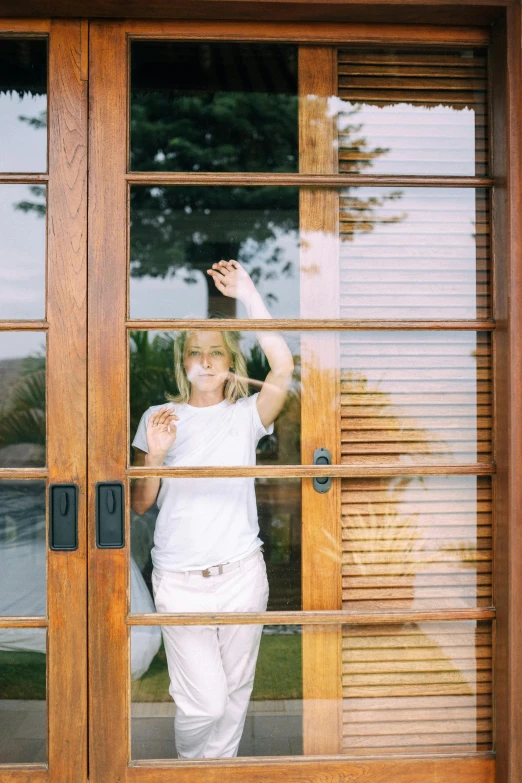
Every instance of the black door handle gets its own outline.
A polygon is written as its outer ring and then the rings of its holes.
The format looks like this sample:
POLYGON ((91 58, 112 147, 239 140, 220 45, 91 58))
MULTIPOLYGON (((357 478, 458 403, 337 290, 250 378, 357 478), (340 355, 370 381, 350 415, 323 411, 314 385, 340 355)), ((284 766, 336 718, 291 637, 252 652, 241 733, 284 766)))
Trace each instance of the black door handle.
POLYGON ((49 488, 49 520, 50 524, 49 535, 49 545, 52 550, 59 551, 75 551, 78 546, 78 487, 74 484, 52 484, 49 488))
POLYGON ((124 490, 122 482, 98 482, 96 486, 96 544, 98 548, 124 548, 124 490))
MULTIPOLYGON (((319 448, 314 451, 313 460, 315 465, 331 465, 331 454, 329 450, 325 448, 319 448)), ((331 477, 314 477, 313 484, 315 490, 320 493, 325 493, 330 490, 332 483, 331 477)))

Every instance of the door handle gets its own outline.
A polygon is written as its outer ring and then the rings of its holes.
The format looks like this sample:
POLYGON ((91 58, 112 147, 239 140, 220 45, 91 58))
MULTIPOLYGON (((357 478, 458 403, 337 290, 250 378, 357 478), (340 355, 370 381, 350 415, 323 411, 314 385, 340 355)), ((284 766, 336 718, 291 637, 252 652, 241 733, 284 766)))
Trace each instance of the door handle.
MULTIPOLYGON (((313 465, 330 465, 332 464, 330 451, 325 448, 319 448, 314 451, 313 460, 313 465)), ((330 490, 332 483, 331 477, 324 477, 314 477, 313 484, 315 490, 320 493, 325 493, 330 490)))
POLYGON ((123 548, 125 544, 124 539, 124 488, 122 482, 98 482, 96 486, 96 547, 101 548, 123 548))
POLYGON ((49 548, 56 551, 75 551, 78 546, 78 487, 74 484, 52 484, 49 488, 49 520, 50 524, 49 535, 49 548))

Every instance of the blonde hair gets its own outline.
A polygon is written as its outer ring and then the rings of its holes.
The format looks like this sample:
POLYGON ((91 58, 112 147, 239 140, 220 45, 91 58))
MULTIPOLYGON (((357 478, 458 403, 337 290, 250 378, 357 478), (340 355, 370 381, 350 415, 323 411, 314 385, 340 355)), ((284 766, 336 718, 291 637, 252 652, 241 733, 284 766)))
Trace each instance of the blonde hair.
MULTIPOLYGON (((221 331, 220 333, 231 360, 231 367, 232 377, 227 378, 224 388, 224 397, 231 403, 235 403, 238 399, 248 397, 247 365, 245 357, 240 348, 240 333, 236 331, 221 331)), ((185 330, 179 332, 174 341, 174 370, 178 391, 177 395, 166 394, 166 399, 175 403, 187 403, 191 395, 191 384, 187 377, 184 365, 184 350, 189 335, 193 330, 185 330)))

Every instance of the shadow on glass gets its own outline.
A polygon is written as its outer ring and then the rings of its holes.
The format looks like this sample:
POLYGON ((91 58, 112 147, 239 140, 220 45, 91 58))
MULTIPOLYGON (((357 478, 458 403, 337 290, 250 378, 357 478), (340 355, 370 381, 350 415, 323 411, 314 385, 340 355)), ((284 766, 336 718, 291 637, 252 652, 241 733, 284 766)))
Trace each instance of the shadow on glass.
POLYGON ((0 467, 38 467, 46 465, 46 424, 45 401, 46 379, 46 337, 44 332, 17 332, 0 332, 0 467))
POLYGON ((46 763, 47 759, 46 668, 46 630, 39 628, 24 629, 20 628, 1 628, 0 633, 0 764, 46 763))

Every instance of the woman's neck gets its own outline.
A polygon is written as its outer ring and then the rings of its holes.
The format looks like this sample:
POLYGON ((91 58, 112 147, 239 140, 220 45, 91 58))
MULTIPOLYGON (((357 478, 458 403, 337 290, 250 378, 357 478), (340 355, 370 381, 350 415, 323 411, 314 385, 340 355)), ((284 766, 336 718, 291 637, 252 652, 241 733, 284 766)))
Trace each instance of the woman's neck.
POLYGON ((192 388, 188 404, 194 407, 209 407, 220 403, 225 399, 223 389, 220 389, 209 392, 202 392, 192 388))

